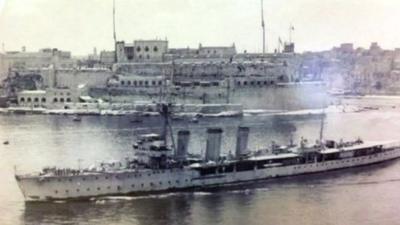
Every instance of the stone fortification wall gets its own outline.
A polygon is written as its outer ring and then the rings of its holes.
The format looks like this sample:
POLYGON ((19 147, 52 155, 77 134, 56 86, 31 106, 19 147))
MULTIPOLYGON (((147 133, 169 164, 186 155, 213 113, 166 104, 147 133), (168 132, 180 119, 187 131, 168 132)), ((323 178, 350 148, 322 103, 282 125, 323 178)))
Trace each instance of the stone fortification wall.
POLYGON ((44 82, 44 86, 50 87, 53 85, 56 87, 70 88, 73 89, 79 85, 84 84, 89 87, 102 87, 106 86, 107 80, 112 76, 112 72, 107 70, 96 70, 92 69, 88 70, 62 70, 64 69, 54 71, 50 69, 42 70, 41 74, 43 77, 44 82), (54 76, 51 74, 54 73, 54 76))
POLYGON ((266 62, 231 62, 233 63, 225 62, 182 62, 174 63, 147 63, 143 64, 131 63, 123 63, 115 64, 113 70, 118 73, 129 73, 139 75, 146 75, 150 76, 159 75, 165 75, 170 76, 173 74, 175 80, 197 79, 202 80, 222 79, 228 76, 265 76, 277 78, 281 76, 291 76, 287 74, 290 70, 287 66, 281 63, 276 63, 274 64, 266 62))

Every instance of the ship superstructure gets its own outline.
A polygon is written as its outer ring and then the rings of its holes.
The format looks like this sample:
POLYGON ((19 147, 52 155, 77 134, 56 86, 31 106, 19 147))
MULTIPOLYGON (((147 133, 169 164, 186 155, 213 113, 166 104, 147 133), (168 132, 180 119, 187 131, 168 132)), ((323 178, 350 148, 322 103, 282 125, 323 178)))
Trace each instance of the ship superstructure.
POLYGON ((269 148, 252 151, 248 149, 249 127, 238 127, 235 154, 221 155, 221 145, 223 130, 219 128, 207 128, 207 139, 204 156, 189 154, 190 130, 179 130, 177 136, 177 144, 171 137, 171 144, 167 143, 167 132, 170 128, 168 120, 168 105, 160 104, 160 111, 165 117, 164 129, 161 134, 143 134, 133 146, 135 157, 121 162, 103 163, 96 167, 88 169, 75 169, 45 168, 39 173, 33 174, 15 175, 16 179, 26 201, 44 201, 74 199, 88 199, 101 196, 135 195, 159 192, 196 189, 236 184, 257 180, 334 170, 382 162, 400 157, 400 142, 365 142, 360 139, 348 142, 340 141, 318 141, 312 144, 302 137, 299 145, 290 144, 286 146, 274 144, 269 148))

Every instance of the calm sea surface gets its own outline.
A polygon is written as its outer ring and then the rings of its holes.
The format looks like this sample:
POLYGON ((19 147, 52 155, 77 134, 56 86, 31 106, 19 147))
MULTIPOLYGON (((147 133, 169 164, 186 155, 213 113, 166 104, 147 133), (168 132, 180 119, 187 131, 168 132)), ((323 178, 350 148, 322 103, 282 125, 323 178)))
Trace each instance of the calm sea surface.
MULTIPOLYGON (((266 224, 283 225, 300 224, 315 225, 336 224, 340 225, 371 224, 400 224, 400 159, 376 165, 321 174, 271 180, 227 189, 187 192, 136 197, 110 198, 99 200, 76 202, 26 204, 14 179, 14 164, 21 171, 37 170, 47 165, 78 167, 78 159, 82 166, 89 166, 95 162, 106 160, 121 159, 132 154, 131 148, 135 133, 157 131, 159 122, 157 118, 146 118, 146 122, 139 124, 132 124, 129 117, 83 117, 82 122, 73 122, 71 116, 15 115, 0 115, 0 224, 136 224, 144 225, 167 224, 236 224, 241 225, 266 224), (1 144, 6 140, 10 140, 9 146, 1 144)), ((320 120, 316 118, 254 116, 232 119, 203 119, 197 124, 180 121, 174 124, 174 131, 181 129, 189 129, 192 133, 190 147, 190 151, 198 153, 205 152, 205 131, 207 127, 220 127, 224 129, 223 145, 224 153, 234 149, 236 128, 240 125, 248 125, 251 129, 249 146, 253 149, 270 146, 272 140, 286 144, 290 139, 299 140, 301 136, 314 139, 318 136, 320 120)), ((371 140, 400 140, 400 109, 388 108, 358 113, 328 113, 325 125, 327 138, 355 138, 359 136, 371 140)))

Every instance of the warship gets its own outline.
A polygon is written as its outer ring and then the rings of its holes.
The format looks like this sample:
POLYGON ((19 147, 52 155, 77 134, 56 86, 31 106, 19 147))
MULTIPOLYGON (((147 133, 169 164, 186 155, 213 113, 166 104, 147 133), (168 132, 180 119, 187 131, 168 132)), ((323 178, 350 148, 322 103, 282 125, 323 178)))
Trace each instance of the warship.
POLYGON ((395 159, 400 157, 400 143, 395 141, 375 142, 365 142, 359 138, 353 141, 317 140, 314 144, 302 137, 299 146, 292 143, 284 146, 273 143, 269 149, 259 149, 255 151, 248 150, 249 127, 238 126, 235 154, 221 155, 222 128, 212 127, 207 129, 207 138, 204 156, 189 153, 190 130, 178 130, 176 144, 173 137, 168 104, 159 104, 159 110, 164 119, 161 134, 142 134, 133 145, 134 158, 116 162, 102 163, 95 167, 79 169, 48 167, 39 172, 27 174, 15 174, 15 178, 26 202, 68 200, 89 200, 97 197, 112 196, 141 195, 179 191, 186 191, 240 184, 281 177, 323 172, 373 164, 395 159), (169 132, 170 138, 167 138, 169 132))

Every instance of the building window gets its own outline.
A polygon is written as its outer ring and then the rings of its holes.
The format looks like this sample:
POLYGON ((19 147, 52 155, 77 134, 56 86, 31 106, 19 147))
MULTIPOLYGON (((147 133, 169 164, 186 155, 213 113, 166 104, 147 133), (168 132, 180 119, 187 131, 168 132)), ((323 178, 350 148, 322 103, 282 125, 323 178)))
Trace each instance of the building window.
POLYGON ((123 81, 121 81, 121 85, 125 85, 125 82, 123 81))
POLYGON ((27 99, 27 102, 31 102, 31 98, 29 96, 27 99))
POLYGON ((79 192, 80 190, 81 189, 76 189, 76 192, 79 192))
POLYGON ((60 102, 64 102, 64 98, 60 98, 60 102))
POLYGON ((140 52, 141 50, 140 46, 139 48, 138 46, 136 49, 137 52, 140 52))
POLYGON ((20 102, 25 102, 25 98, 21 97, 23 98, 20 98, 20 102))
POLYGON ((67 102, 71 102, 71 98, 67 98, 66 101, 67 102))
POLYGON ((143 82, 145 83, 145 86, 148 86, 148 81, 143 82))
POLYGON ((139 59, 142 59, 142 55, 139 55, 139 59))
POLYGON ((138 85, 137 84, 137 81, 133 81, 134 86, 138 85))
POLYGON ((59 99, 55 98, 54 97, 53 102, 58 102, 58 100, 59 99))
POLYGON ((54 194, 58 194, 58 190, 53 191, 56 193, 54 194))
POLYGON ((131 84, 131 81, 127 81, 127 83, 130 87, 131 84))
POLYGON ((145 57, 148 59, 150 59, 150 56, 148 55, 145 57))
POLYGON ((162 81, 160 81, 159 80, 158 85, 162 85, 162 81))
POLYGON ((42 102, 46 102, 46 98, 44 96, 41 100, 42 102))
POLYGON ((153 48, 154 52, 157 52, 158 51, 158 47, 156 46, 153 48))
POLYGON ((149 47, 147 45, 145 48, 146 53, 147 52, 149 51, 149 47))
POLYGON ((34 102, 39 102, 39 98, 35 97, 34 100, 34 102))
POLYGON ((152 81, 152 85, 155 86, 156 85, 156 81, 152 81))

